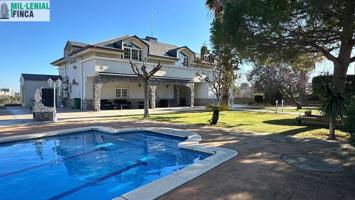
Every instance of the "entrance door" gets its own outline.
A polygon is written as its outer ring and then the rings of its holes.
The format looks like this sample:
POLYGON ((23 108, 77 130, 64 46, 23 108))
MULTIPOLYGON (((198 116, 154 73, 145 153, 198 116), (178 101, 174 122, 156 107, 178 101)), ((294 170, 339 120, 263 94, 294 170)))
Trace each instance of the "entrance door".
POLYGON ((51 88, 42 88, 42 102, 44 105, 45 106, 49 107, 53 107, 53 89, 51 88))

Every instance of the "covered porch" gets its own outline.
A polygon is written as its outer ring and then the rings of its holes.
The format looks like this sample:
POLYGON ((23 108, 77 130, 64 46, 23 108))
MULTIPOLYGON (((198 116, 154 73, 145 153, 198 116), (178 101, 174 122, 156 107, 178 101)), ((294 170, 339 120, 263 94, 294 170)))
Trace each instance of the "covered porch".
MULTIPOLYGON (((97 111, 101 110, 122 109, 142 109, 144 106, 144 96, 143 83, 138 79, 136 75, 130 74, 106 73, 101 73, 93 79, 93 110, 97 111)), ((194 106, 194 84, 191 79, 174 78, 164 77, 155 77, 150 80, 149 93, 149 106, 152 110, 157 107, 165 107, 194 106)))

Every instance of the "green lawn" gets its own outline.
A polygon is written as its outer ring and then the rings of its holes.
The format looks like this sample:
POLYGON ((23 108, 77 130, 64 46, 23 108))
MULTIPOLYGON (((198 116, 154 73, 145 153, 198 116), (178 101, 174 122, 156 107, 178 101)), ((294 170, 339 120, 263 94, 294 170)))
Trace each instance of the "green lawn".
MULTIPOLYGON (((326 128, 307 126, 303 126, 297 125, 295 118, 298 115, 269 113, 263 112, 253 112, 231 111, 224 111, 226 112, 221 112, 219 124, 216 126, 218 127, 235 129, 235 130, 259 132, 266 132, 272 134, 292 135, 293 136, 305 138, 312 138, 325 139, 328 132, 326 128)), ((209 120, 211 117, 211 112, 194 112, 190 113, 164 114, 151 115, 150 120, 175 123, 188 124, 209 125, 209 120)), ((338 130, 336 133, 340 139, 346 139, 347 137, 346 133, 338 130)), ((141 119, 141 116, 132 116, 129 118, 141 119)))
MULTIPOLYGON (((304 112, 308 110, 311 110, 313 115, 319 115, 321 114, 318 108, 314 107, 304 107, 301 109, 297 109, 296 107, 292 107, 286 106, 288 107, 284 107, 283 111, 281 107, 278 107, 278 112, 282 113, 283 112, 296 112, 301 114, 304 115, 304 112)), ((275 107, 273 106, 267 106, 265 107, 261 107, 266 110, 270 110, 275 111, 275 107)))

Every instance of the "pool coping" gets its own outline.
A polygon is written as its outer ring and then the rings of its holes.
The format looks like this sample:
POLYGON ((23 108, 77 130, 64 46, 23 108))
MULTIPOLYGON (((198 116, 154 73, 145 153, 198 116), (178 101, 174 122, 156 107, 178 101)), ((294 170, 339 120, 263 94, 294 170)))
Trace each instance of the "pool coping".
POLYGON ((85 131, 95 130, 115 134, 137 131, 148 131, 178 137, 187 138, 187 139, 179 143, 178 147, 210 154, 212 155, 196 163, 194 163, 187 167, 177 171, 171 174, 158 179, 115 198, 115 200, 131 200, 154 199, 188 182, 214 168, 228 160, 238 155, 238 151, 225 148, 210 146, 206 144, 200 144, 201 136, 193 132, 179 129, 154 127, 148 128, 125 128, 119 129, 101 126, 90 126, 86 127, 74 128, 27 135, 19 135, 0 138, 0 144, 5 143, 40 138, 68 134, 85 131))

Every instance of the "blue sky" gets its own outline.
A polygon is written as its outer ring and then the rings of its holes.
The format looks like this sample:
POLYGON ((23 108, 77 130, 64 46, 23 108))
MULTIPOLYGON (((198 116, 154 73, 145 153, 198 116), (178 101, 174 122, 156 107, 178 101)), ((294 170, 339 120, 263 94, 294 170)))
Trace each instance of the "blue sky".
POLYGON ((98 42, 123 35, 136 35, 143 37, 153 34, 160 41, 183 46, 186 45, 195 51, 199 51, 201 45, 209 42, 209 27, 213 17, 206 7, 203 0, 181 0, 177 1, 155 0, 104 0, 100 1, 68 0, 51 0, 51 18, 50 22, 17 23, 0 23, 0 88, 5 87, 9 87, 19 91, 19 79, 21 73, 32 73, 57 74, 56 68, 48 64, 62 56, 64 46, 67 40, 81 41, 89 43, 98 42))
MULTIPOLYGON (((193 50, 198 52, 202 44, 209 44, 209 32, 210 24, 213 18, 212 14, 205 5, 205 0, 180 0, 176 1, 158 0, 109 0, 95 1, 73 0, 51 0, 51 22, 15 23, 0 23, 0 88, 7 87, 19 92, 19 79, 21 73, 31 73, 54 74, 58 73, 55 67, 48 64, 62 56, 64 46, 67 40, 71 40, 92 43, 102 41, 123 35, 137 35, 141 37, 153 34, 160 41, 183 46, 187 45, 193 50)), ((319 72, 329 71, 330 67, 329 63, 323 63, 315 70, 319 72)), ((240 72, 243 76, 250 68, 250 66, 243 66, 240 72)), ((353 67, 349 71, 354 72, 353 67)), ((246 81, 244 79, 237 82, 246 81)))

